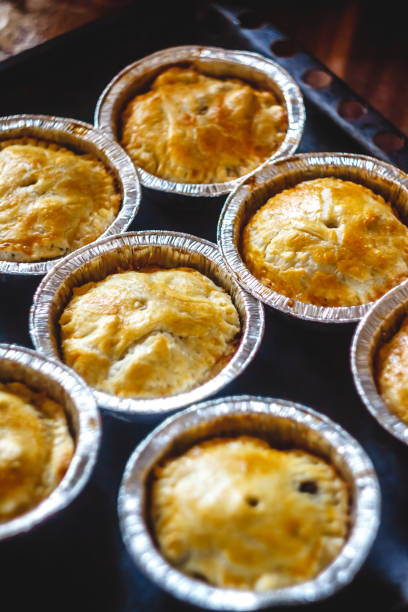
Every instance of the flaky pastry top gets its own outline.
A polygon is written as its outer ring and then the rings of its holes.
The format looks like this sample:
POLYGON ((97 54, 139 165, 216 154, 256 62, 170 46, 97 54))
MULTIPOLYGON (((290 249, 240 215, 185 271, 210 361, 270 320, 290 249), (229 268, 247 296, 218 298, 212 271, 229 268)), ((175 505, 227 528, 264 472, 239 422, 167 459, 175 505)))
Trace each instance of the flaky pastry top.
POLYGON ((29 510, 50 494, 53 489, 59 484, 69 466, 74 451, 74 443, 69 431, 64 409, 44 393, 37 392, 18 382, 0 383, 0 522, 7 521, 29 510))
POLYGON ((271 197, 253 216, 242 232, 242 256, 251 273, 267 286, 281 294, 300 301, 321 306, 351 306, 363 304, 377 299, 387 291, 408 277, 408 229, 399 219, 391 204, 363 185, 348 181, 328 177, 302 182, 271 197))
POLYGON ((182 267, 169 269, 145 268, 140 270, 115 273, 98 282, 92 282, 74 289, 73 297, 64 310, 60 319, 63 360, 75 370, 91 385, 97 389, 123 397, 154 397, 177 394, 191 389, 209 378, 229 360, 236 348, 240 325, 239 316, 229 294, 195 269, 182 267))
POLYGON ((21 139, 0 141, 0 259, 30 262, 62 256, 98 238, 110 226, 117 214, 120 203, 120 196, 115 186, 115 180, 101 161, 89 154, 76 153, 53 143, 34 139, 21 139))
POLYGON ((217 438, 198 444, 182 455, 169 459, 155 469, 152 486, 150 511, 154 533, 161 551, 169 562, 185 573, 220 587, 265 590, 285 587, 311 579, 330 563, 343 546, 348 532, 349 514, 349 499, 347 486, 334 469, 323 460, 302 450, 279 450, 272 448, 263 440, 248 435, 235 438, 217 438))
POLYGON ((168 180, 185 183, 218 183, 232 180, 249 172, 267 159, 283 142, 287 129, 287 112, 272 91, 258 89, 236 78, 216 78, 205 75, 191 68, 176 67, 168 69, 155 78, 148 92, 138 95, 130 101, 122 115, 122 130, 121 143, 136 165, 154 175, 168 180))
POLYGON ((408 425, 408 317, 405 317, 397 333, 386 343, 379 350, 376 362, 377 370, 377 382, 381 396, 389 409, 408 425))

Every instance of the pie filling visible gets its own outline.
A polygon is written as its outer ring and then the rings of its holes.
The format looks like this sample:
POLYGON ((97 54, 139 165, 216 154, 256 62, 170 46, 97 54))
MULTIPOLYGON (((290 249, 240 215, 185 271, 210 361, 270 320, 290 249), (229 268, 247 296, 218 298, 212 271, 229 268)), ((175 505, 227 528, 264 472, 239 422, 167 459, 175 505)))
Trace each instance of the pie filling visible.
POLYGON ((5 522, 25 512, 41 502, 58 485, 68 468, 74 451, 74 443, 69 431, 64 409, 44 393, 37 392, 18 382, 0 383, 0 522, 5 522))
POLYGON ((22 138, 13 140, 0 141, 0 259, 24 262, 31 262, 62 256, 98 238, 114 220, 119 210, 120 196, 116 188, 114 178, 101 161, 89 154, 75 153, 54 143, 33 139, 22 138))
POLYGON ((365 186, 351 182, 329 177, 302 182, 271 197, 252 217, 242 232, 242 256, 251 273, 265 285, 277 292, 293 299, 321 306, 354 306, 376 300, 387 291, 408 277, 408 229, 399 219, 391 204, 365 186))
POLYGON ((135 164, 154 175, 168 180, 185 183, 218 183, 232 180, 249 172, 262 163, 276 151, 285 138, 287 127, 287 112, 272 91, 258 89, 236 78, 217 78, 204 75, 192 68, 172 67, 160 74, 153 82, 148 92, 137 96, 129 102, 122 116, 122 128, 121 143, 135 164))
POLYGON ((235 438, 216 438, 198 444, 180 456, 169 459, 155 469, 152 482, 150 515, 156 540, 162 553, 172 565, 193 577, 201 579, 215 586, 262 591, 290 586, 313 578, 331 562, 341 550, 348 533, 350 500, 347 485, 334 469, 322 459, 302 450, 279 450, 272 448, 263 440, 248 435, 235 438))
POLYGON ((408 425, 408 317, 405 317, 398 332, 386 343, 382 346, 378 354, 376 367, 377 373, 377 382, 380 394, 386 404, 392 412, 408 425))
POLYGON ((96 389, 124 397, 154 397, 178 394, 201 384, 221 369, 236 350, 240 325, 239 316, 229 294, 204 275, 192 268, 162 269, 153 267, 113 274, 98 282, 92 282, 74 289, 73 297, 64 310, 60 319, 63 360, 96 389))

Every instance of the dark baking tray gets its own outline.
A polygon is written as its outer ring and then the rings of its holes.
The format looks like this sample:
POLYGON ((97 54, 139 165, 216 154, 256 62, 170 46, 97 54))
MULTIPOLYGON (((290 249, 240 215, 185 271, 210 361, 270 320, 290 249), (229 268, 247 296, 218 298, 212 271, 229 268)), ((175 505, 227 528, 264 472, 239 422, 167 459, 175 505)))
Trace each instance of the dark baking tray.
MULTIPOLYGON (((266 334, 259 353, 247 371, 219 395, 254 394, 284 398, 308 405, 330 416, 359 440, 372 459, 380 479, 383 497, 382 520, 379 534, 367 561, 351 585, 329 600, 303 609, 330 612, 364 608, 382 612, 408 610, 408 449, 380 428, 363 406, 354 388, 349 365, 349 350, 353 327, 320 333, 306 325, 295 324, 267 309, 266 334)), ((102 446, 97 466, 87 488, 70 507, 31 533, 0 544, 0 608, 6 612, 33 610, 59 612, 67 610, 121 612, 193 610, 190 606, 172 599, 142 576, 132 564, 121 540, 116 510, 116 497, 124 466, 133 448, 153 427, 147 423, 132 424, 105 416, 102 446)), ((155 50, 178 44, 209 44, 233 48, 248 48, 248 40, 219 12, 202 4, 149 2, 143 8, 137 3, 115 14, 4 62, 0 66, 0 116, 24 112, 68 116, 91 122, 96 101, 106 83, 125 65, 155 50)), ((181 230, 215 241, 217 221, 223 198, 205 200, 196 212, 161 205, 145 191, 140 212, 130 229, 162 229, 181 230)), ((28 310, 39 279, 28 277, 16 280, 0 278, 0 341, 32 346, 28 335, 28 310)), ((300 150, 368 152, 337 125, 319 105, 307 102, 307 124, 300 150)))

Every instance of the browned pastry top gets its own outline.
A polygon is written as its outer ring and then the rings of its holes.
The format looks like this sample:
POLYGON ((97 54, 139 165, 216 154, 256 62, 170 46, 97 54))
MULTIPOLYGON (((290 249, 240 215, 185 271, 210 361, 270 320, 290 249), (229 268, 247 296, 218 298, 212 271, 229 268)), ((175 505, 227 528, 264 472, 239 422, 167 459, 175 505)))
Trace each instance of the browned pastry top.
POLYGON ((377 299, 388 290, 408 277, 408 229, 399 219, 389 202, 363 185, 334 178, 321 178, 302 182, 273 196, 253 216, 242 233, 242 256, 252 274, 268 287, 288 297, 304 302, 322 306, 351 306, 363 304, 377 299))
POLYGON ((380 392, 385 402, 390 409, 394 413, 408 425, 408 317, 405 317, 398 332, 386 343, 382 346, 379 352, 377 362, 377 380, 380 392))
POLYGON ((74 289, 74 295, 60 318, 63 360, 81 375, 89 384, 102 391, 125 397, 155 397, 180 393, 191 389, 211 377, 235 353, 240 326, 239 316, 229 294, 204 275, 192 268, 147 268, 140 270, 115 273, 98 282, 92 282, 74 289))
POLYGON ((120 203, 120 196, 116 189, 114 179, 102 162, 90 155, 76 153, 52 143, 33 139, 0 140, 0 259, 29 262, 61 256, 98 238, 110 226, 117 214, 120 203))
POLYGON ((205 75, 191 68, 172 67, 166 70, 154 80, 148 92, 137 96, 129 102, 122 116, 123 127, 121 143, 137 166, 161 178, 182 183, 217 183, 232 180, 249 172, 263 162, 279 147, 285 136, 287 128, 287 117, 286 110, 271 91, 257 89, 236 78, 221 79, 205 75))
POLYGON ((0 522, 8 520, 23 513, 39 503, 43 499, 57 486, 68 468, 73 454, 74 443, 69 431, 64 409, 44 393, 37 392, 18 382, 0 383, 0 522))
POLYGON ((163 555, 180 570, 217 586, 234 588, 264 590, 284 587, 311 579, 330 563, 343 546, 348 531, 349 503, 347 486, 333 468, 323 460, 302 450, 283 451, 272 448, 264 441, 254 437, 243 436, 235 438, 218 438, 198 444, 182 455, 168 460, 156 468, 152 488, 151 515, 154 532, 163 555))

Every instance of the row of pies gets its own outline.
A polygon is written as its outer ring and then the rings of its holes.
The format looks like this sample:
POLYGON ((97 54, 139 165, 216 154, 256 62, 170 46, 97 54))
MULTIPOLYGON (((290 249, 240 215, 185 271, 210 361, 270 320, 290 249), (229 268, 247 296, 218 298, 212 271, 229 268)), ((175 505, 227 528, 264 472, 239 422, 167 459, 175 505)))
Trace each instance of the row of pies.
MULTIPOLYGON (((258 437, 213 438, 156 467, 150 509, 155 538, 164 556, 183 571, 221 587, 266 590, 289 586, 313 578, 337 556, 348 535, 352 502, 349 488, 337 470, 324 459, 298 448, 285 451, 272 448, 258 437), (231 530, 241 530, 239 542, 231 536, 231 530)), ((201 386, 229 363, 239 347, 244 330, 236 304, 227 290, 196 268, 145 265, 134 269, 118 269, 101 279, 76 286, 58 319, 61 358, 94 389, 125 398, 167 398, 201 386)), ((245 222, 238 244, 243 263, 255 278, 284 297, 313 305, 336 307, 361 305, 373 301, 408 277, 408 230, 394 204, 361 183, 328 176, 302 181, 267 198, 245 222)), ((289 129, 287 109, 276 94, 236 78, 208 76, 192 66, 164 69, 143 93, 133 97, 122 109, 120 142, 137 166, 159 177, 183 183, 216 183, 243 176, 270 158, 283 142, 289 129)), ((0 260, 30 262, 59 257, 97 239, 118 215, 121 197, 113 174, 98 157, 34 137, 0 140, 0 260)), ((0 386, 0 523, 9 521, 39 503, 59 484, 71 461, 75 443, 61 404, 21 383, 6 381, 0 386)), ((380 354, 378 380, 386 402, 408 423, 406 390, 395 393, 396 381, 405 384, 397 366, 407 343, 406 324, 380 354)))
MULTIPOLYGON (((183 454, 159 463, 154 469, 150 512, 154 533, 163 554, 172 564, 193 577, 200 577, 216 586, 245 589, 266 590, 292 585, 312 578, 328 565, 341 549, 349 531, 351 502, 349 486, 339 472, 324 459, 302 449, 282 450, 273 448, 261 438, 240 435, 236 437, 217 437, 195 445, 183 454)), ((36 392, 19 382, 0 383, 0 524, 26 512, 41 502, 60 482, 67 470, 73 455, 74 443, 63 407, 42 392, 36 392)))
MULTIPOLYGON (((155 467, 151 501, 151 517, 155 537, 164 556, 180 570, 217 586, 261 591, 290 586, 311 579, 321 572, 340 552, 349 533, 352 499, 349 485, 341 474, 326 460, 298 446, 284 451, 266 445, 262 438, 238 436, 234 438, 214 438, 204 444, 196 444, 185 453, 161 463, 155 467), (221 536, 241 527, 239 540, 221 536), (252 553, 260 563, 245 566, 252 553), (269 539, 271 514, 275 528, 269 539), (228 561, 219 558, 220 546, 228 561), (208 491, 208 499, 203 493, 202 486, 208 491), (279 507, 283 513, 278 520, 279 507)), ((212 375, 201 365, 226 350, 220 360, 229 360, 239 341, 239 318, 230 296, 206 276, 191 268, 156 269, 150 268, 114 273, 99 282, 91 282, 78 288, 60 317, 62 354, 67 355, 67 333, 78 324, 82 332, 72 337, 72 353, 84 366, 83 377, 96 376, 110 394, 122 380, 123 393, 143 390, 177 389, 176 384, 195 384, 183 374, 212 375), (137 338, 130 352, 126 344, 134 322, 148 334, 137 338), (125 356, 113 364, 101 353, 99 346, 110 351, 125 351, 125 356), (146 329, 160 321, 161 328, 165 319, 172 324, 172 333, 156 329, 150 338, 146 329), (174 354, 174 361, 168 362, 169 353, 174 354), (102 376, 105 371, 112 374, 111 378, 102 376), (87 346, 92 336, 95 344, 87 346), (195 314, 187 324, 189 314, 195 314)), ((2 519, 6 520, 25 512, 51 492, 63 476, 70 462, 73 444, 61 407, 44 394, 39 394, 18 383, 2 385, 0 396, 2 438, 0 442, 0 469, 2 473, 2 519)))
MULTIPOLYGON (((272 91, 256 88, 238 79, 223 79, 207 76, 191 68, 172 67, 166 70, 153 81, 148 92, 135 96, 122 111, 122 131, 119 141, 137 167, 174 181, 203 183, 218 183, 243 176, 267 160, 276 151, 286 135, 288 124, 286 110, 272 91)), ((7 138, 7 131, 0 141, 0 259, 21 262, 33 262, 59 257, 97 239, 112 223, 119 211, 121 197, 115 177, 103 160, 88 152, 73 151, 56 143, 26 136, 7 138)))
MULTIPOLYGON (((143 398, 166 397, 186 392, 206 382, 224 367, 235 354, 242 338, 242 319, 232 296, 224 287, 193 267, 161 267, 157 265, 143 265, 143 261, 133 270, 117 270, 103 278, 72 287, 72 298, 65 304, 57 323, 62 359, 95 389, 124 398, 143 398)), ((264 285, 279 289, 280 294, 317 304, 344 305, 373 302, 408 277, 408 230, 388 202, 364 186, 330 177, 303 182, 272 197, 254 214, 244 228, 241 239, 242 257, 249 269, 264 285), (318 219, 306 229, 305 214, 309 209, 318 219)), ((408 405, 404 370, 406 361, 407 325, 404 321, 395 337, 381 350, 377 368, 378 383, 386 404, 408 424, 408 405)))
MULTIPOLYGON (((363 185, 331 177, 325 177, 300 183, 275 195, 259 208, 243 229, 241 238, 243 259, 249 271, 266 286, 282 295, 309 304, 338 307, 364 304, 376 300, 388 290, 408 278, 408 230, 393 204, 363 185)), ((94 240, 111 224, 118 211, 120 198, 115 189, 114 179, 100 161, 86 154, 81 155, 49 143, 22 139, 0 141, 0 256, 2 260, 33 261, 60 256, 94 240)))
MULTIPOLYGON (((304 407, 285 401, 237 396, 200 404, 167 420, 135 450, 125 471, 119 498, 119 515, 125 540, 137 563, 166 589, 181 583, 165 576, 171 566, 190 582, 188 590, 209 588, 208 594, 221 602, 223 589, 233 599, 231 592, 247 591, 269 598, 276 589, 284 591, 308 583, 309 601, 320 598, 327 587, 336 590, 352 579, 357 568, 363 563, 379 525, 379 487, 372 464, 359 444, 327 418, 304 407), (335 578, 342 567, 342 581, 335 578), (332 571, 321 576, 334 563, 332 571)), ((1 383, 0 390, 0 537, 13 534, 13 519, 25 530, 51 514, 46 500, 70 468, 70 483, 51 504, 51 511, 56 511, 84 486, 95 460, 98 438, 97 416, 85 384, 68 369, 51 363, 29 350, 2 346, 0 350, 0 372, 4 375, 4 362, 8 363, 9 371, 17 371, 20 382, 1 383), (55 389, 47 377, 69 391, 54 399, 55 389), (84 412, 90 413, 84 420, 78 399, 82 395, 84 412), (35 368, 42 372, 39 384, 35 380, 35 368), (34 519, 30 519, 30 511, 37 511, 34 519)))

